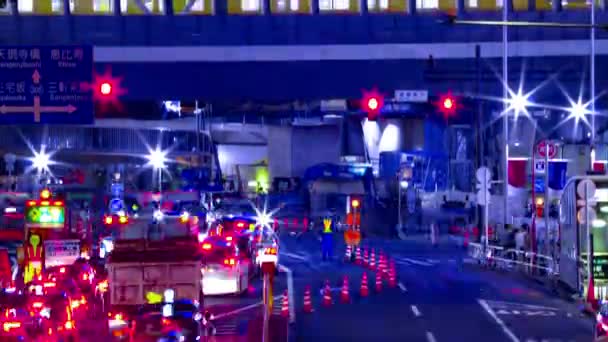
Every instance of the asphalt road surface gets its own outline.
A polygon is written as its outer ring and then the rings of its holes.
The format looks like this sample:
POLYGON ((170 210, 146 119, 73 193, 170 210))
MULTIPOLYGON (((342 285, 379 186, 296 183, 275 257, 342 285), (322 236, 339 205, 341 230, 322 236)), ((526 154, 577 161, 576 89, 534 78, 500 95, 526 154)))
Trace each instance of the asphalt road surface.
POLYGON ((335 261, 322 262, 320 256, 320 243, 315 235, 309 234, 296 237, 284 234, 282 238, 280 263, 291 271, 293 280, 294 320, 291 341, 440 341, 575 342, 592 341, 593 323, 581 314, 575 305, 554 297, 540 285, 512 274, 502 274, 470 265, 462 249, 446 245, 433 248, 425 238, 413 238, 406 241, 378 239, 367 239, 362 244, 383 251, 395 260, 399 286, 389 289, 385 280, 382 292, 374 291, 375 272, 342 260, 344 245, 337 243, 335 261), (320 289, 325 281, 330 281, 334 305, 323 307, 320 289), (304 288, 312 287, 314 313, 304 313, 302 309, 304 288), (340 290, 344 276, 348 276, 351 302, 347 304, 340 303, 340 290), (358 295, 363 272, 368 274, 370 295, 364 299, 358 295))

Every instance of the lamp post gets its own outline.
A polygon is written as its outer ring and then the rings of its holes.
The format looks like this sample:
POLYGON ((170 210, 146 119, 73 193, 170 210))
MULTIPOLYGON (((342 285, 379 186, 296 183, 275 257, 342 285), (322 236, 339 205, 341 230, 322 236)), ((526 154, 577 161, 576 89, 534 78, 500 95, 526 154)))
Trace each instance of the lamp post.
MULTIPOLYGON (((503 105, 504 114, 503 119, 503 135, 504 157, 504 215, 504 227, 506 228, 508 220, 508 176, 509 168, 508 164, 509 158, 509 141, 508 134, 509 134, 508 125, 509 121, 508 116, 509 107, 506 101, 503 105)), ((502 33, 503 53, 502 64, 503 92, 503 97, 504 99, 508 98, 509 94, 508 62, 508 26, 504 25, 502 28, 502 33)), ((508 14, 509 8, 508 4, 509 0, 502 0, 502 18, 504 22, 508 22, 508 14)))
POLYGON ((160 203, 162 199, 162 172, 166 169, 167 157, 167 151, 164 151, 159 148, 150 151, 147 157, 149 165, 153 167, 154 172, 158 172, 158 184, 159 192, 161 195, 161 200, 158 201, 160 203))

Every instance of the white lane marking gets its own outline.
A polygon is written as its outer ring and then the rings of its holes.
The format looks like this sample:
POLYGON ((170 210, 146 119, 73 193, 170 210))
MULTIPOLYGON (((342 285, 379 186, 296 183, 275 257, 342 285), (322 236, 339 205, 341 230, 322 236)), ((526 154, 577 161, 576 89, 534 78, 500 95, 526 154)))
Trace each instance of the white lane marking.
POLYGON ((290 323, 294 323, 295 321, 295 310, 294 295, 293 288, 294 290, 293 279, 293 275, 291 269, 283 265, 279 264, 279 271, 286 273, 287 277, 288 296, 289 304, 289 312, 290 320, 289 318, 290 323))
POLYGON ((286 252, 280 252, 280 254, 284 255, 291 258, 303 261, 309 261, 310 259, 299 254, 297 254, 286 252))
POLYGON ((411 309, 413 313, 416 317, 420 317, 422 315, 421 313, 417 307, 418 306, 412 305, 411 304, 411 309))
POLYGON ((520 342, 519 338, 515 335, 495 313, 485 300, 479 299, 478 300, 479 303, 482 307, 494 320, 501 328, 503 331, 512 342, 520 342))
POLYGON ((401 290, 403 292, 407 292, 407 289, 403 283, 399 282, 398 285, 398 286, 401 290))
POLYGON ((427 331, 426 334, 426 338, 428 342, 436 342, 436 340, 432 332, 427 331))
POLYGON ((433 264, 426 262, 408 258, 404 258, 403 260, 404 260, 411 263, 423 266, 432 266, 433 264))
POLYGON ((494 309, 499 308, 522 308, 533 309, 544 310, 559 311, 560 309, 553 307, 538 305, 522 303, 514 302, 502 301, 484 300, 488 305, 494 309))

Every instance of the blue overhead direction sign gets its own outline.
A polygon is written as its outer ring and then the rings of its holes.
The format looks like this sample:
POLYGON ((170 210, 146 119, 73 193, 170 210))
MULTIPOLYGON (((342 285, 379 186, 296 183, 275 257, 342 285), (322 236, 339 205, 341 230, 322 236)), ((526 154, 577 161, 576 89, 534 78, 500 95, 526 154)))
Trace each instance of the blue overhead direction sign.
POLYGON ((29 124, 33 123, 48 124, 91 124, 94 120, 94 106, 92 98, 93 60, 93 52, 90 46, 25 47, 0 47, 0 124, 29 124))

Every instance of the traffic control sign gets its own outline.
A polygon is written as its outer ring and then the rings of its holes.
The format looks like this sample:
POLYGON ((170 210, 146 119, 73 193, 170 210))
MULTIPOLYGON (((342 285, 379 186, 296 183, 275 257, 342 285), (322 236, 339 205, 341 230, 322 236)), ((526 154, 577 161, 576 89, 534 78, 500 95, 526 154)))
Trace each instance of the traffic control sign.
POLYGON ((91 124, 94 120, 94 106, 90 86, 93 74, 93 51, 91 46, 78 46, 74 47, 62 46, 49 47, 35 46, 13 46, 0 48, 0 71, 2 78, 0 85, 0 124, 91 124))
POLYGON ((548 154, 548 158, 551 159, 555 157, 557 153, 557 145, 553 143, 545 141, 541 141, 537 146, 537 150, 538 154, 542 157, 546 157, 548 154))

